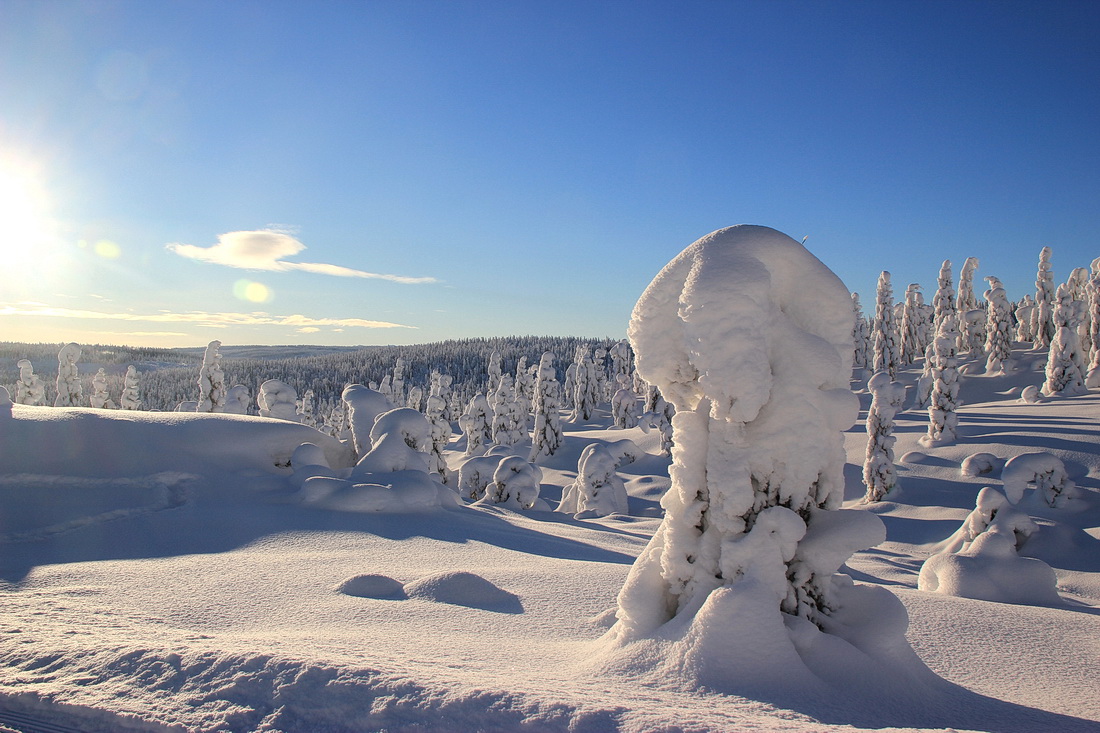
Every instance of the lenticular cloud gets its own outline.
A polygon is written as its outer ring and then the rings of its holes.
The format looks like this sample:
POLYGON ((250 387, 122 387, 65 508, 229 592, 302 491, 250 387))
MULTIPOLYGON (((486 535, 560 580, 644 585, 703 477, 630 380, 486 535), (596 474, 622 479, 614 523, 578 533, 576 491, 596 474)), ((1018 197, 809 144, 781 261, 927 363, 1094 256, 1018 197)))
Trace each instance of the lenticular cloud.
POLYGON ((368 272, 331 264, 300 262, 287 262, 284 258, 294 256, 307 248, 294 237, 282 232, 266 229, 262 230, 229 232, 218 236, 218 243, 209 247, 202 247, 188 244, 172 243, 165 245, 168 250, 186 258, 243 269, 271 271, 282 271, 297 270, 334 276, 379 279, 408 284, 437 282, 433 277, 412 277, 368 272))

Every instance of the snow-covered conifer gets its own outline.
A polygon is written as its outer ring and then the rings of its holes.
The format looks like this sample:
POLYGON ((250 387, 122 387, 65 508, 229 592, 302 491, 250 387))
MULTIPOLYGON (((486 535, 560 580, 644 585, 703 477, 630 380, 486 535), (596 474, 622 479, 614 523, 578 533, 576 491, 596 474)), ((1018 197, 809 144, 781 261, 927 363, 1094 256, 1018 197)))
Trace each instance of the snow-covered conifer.
POLYGON ((618 377, 623 376, 631 378, 633 373, 633 355, 628 341, 624 339, 612 345, 608 352, 611 359, 611 365, 612 379, 614 384, 618 384, 618 377))
POLYGON ((582 357, 581 352, 583 347, 577 346, 575 354, 574 361, 567 365, 564 373, 563 400, 564 406, 571 411, 575 406, 576 378, 578 367, 578 363, 582 357))
POLYGON ((988 318, 988 314, 985 308, 973 308, 959 315, 964 319, 958 326, 964 330, 956 345, 956 353, 958 353, 958 343, 962 342, 964 351, 972 356, 982 356, 985 352, 986 335, 985 331, 988 318))
POLYGON ((405 406, 409 407, 417 411, 421 411, 423 400, 423 389, 419 386, 413 385, 408 388, 405 406))
POLYGON ((628 375, 618 375, 618 388, 613 395, 611 403, 613 422, 614 426, 623 429, 635 427, 638 423, 638 398, 631 387, 628 375))
POLYGON ((896 440, 893 435, 896 413, 901 407, 905 389, 900 383, 891 381, 887 372, 878 372, 868 380, 868 390, 873 394, 866 421, 866 429, 868 438, 863 469, 863 482, 866 489, 864 500, 868 502, 880 501, 897 485, 897 475, 894 460, 893 446, 896 440))
POLYGON ((107 376, 104 368, 99 368, 92 380, 93 392, 89 399, 89 403, 91 407, 101 409, 116 409, 116 406, 109 396, 107 382, 107 376))
POLYGON ((487 367, 488 381, 486 389, 486 394, 491 394, 496 391, 498 384, 503 373, 502 366, 502 357, 499 351, 494 350, 490 355, 487 367))
POLYGON ((671 456, 674 443, 674 430, 672 422, 675 412, 673 405, 665 400, 656 387, 652 386, 648 391, 646 403, 648 407, 639 418, 639 422, 644 432, 648 433, 650 429, 657 429, 661 436, 661 451, 666 457, 671 456))
POLYGON ((45 385, 39 376, 34 374, 32 362, 27 359, 21 359, 17 365, 20 371, 20 377, 15 386, 15 403, 24 405, 41 406, 45 404, 45 385))
POLYGON ((491 504, 519 510, 536 508, 539 503, 539 497, 542 473, 540 468, 517 456, 506 456, 501 458, 493 475, 493 481, 486 486, 485 494, 478 503, 491 504))
POLYGON ((120 399, 120 408, 126 410, 141 410, 142 406, 140 395, 140 377, 134 365, 129 365, 123 379, 123 387, 120 399))
POLYGON ((561 399, 561 388, 556 376, 554 365, 555 355, 551 352, 544 352, 540 359, 536 383, 533 408, 534 412, 534 426, 532 436, 532 448, 528 461, 535 463, 544 458, 554 455, 560 446, 563 438, 560 419, 561 399))
POLYGON ((923 363, 922 373, 917 382, 915 388, 915 395, 912 408, 916 410, 922 410, 927 409, 931 401, 931 395, 934 385, 934 378, 932 372, 932 368, 934 361, 935 348, 934 343, 929 343, 925 351, 923 363))
MULTIPOLYGON (((964 262, 960 275, 955 304, 957 320, 958 341, 956 345, 957 353, 969 351, 970 347, 969 334, 966 328, 966 314, 978 306, 973 284, 976 271, 979 265, 978 258, 968 257, 964 262)), ((937 334, 939 325, 937 324, 937 334)))
POLYGON ((260 416, 264 417, 280 419, 292 422, 299 422, 299 417, 297 410, 297 395, 295 389, 280 380, 270 379, 261 384, 258 392, 257 401, 260 416))
POLYGON ((532 420, 532 404, 534 396, 534 370, 529 370, 526 361, 526 356, 521 356, 518 362, 514 382, 514 388, 516 408, 520 419, 519 429, 525 432, 531 428, 532 420))
POLYGON ((900 357, 897 340, 898 335, 895 323, 890 272, 884 271, 879 276, 876 294, 876 308, 873 331, 874 345, 874 353, 873 372, 887 372, 892 380, 896 378, 900 357))
POLYGON ((607 351, 601 347, 597 347, 593 352, 592 369, 592 374, 595 379, 595 391, 597 403, 606 402, 610 401, 613 382, 608 382, 606 359, 607 351))
POLYGON ((854 348, 853 365, 854 369, 864 370, 869 366, 870 346, 868 325, 863 313, 858 293, 851 293, 854 314, 853 335, 854 348))
POLYGON ((392 400, 396 407, 402 407, 406 405, 405 379, 405 373, 406 365, 403 358, 398 357, 395 364, 391 386, 392 386, 392 400))
POLYGON ((432 444, 429 462, 429 471, 440 476, 444 483, 450 483, 446 461, 443 453, 450 441, 452 430, 450 422, 446 419, 445 414, 448 405, 440 393, 442 383, 438 380, 433 380, 433 389, 427 400, 425 414, 431 426, 431 436, 432 444))
POLYGON ((1081 350, 1087 364, 1091 354, 1093 342, 1092 337, 1092 317, 1089 305, 1090 274, 1087 268, 1073 268, 1066 284, 1068 290, 1076 308, 1077 333, 1081 350))
POLYGON ((1040 252, 1038 267, 1036 278, 1035 308, 1032 313, 1032 324, 1031 329, 1036 349, 1049 347, 1056 334, 1056 328, 1053 317, 1054 305, 1056 295, 1051 258, 1052 251, 1050 247, 1043 247, 1040 252))
POLYGON ((60 350, 58 355, 59 365, 56 386, 58 393, 54 403, 54 407, 72 407, 79 406, 83 398, 83 390, 80 382, 77 364, 81 355, 81 347, 75 343, 69 343, 60 350))
POLYGON ((920 284, 912 283, 908 287, 906 292, 900 331, 900 358, 902 364, 913 364, 923 353, 925 348, 926 328, 923 296, 920 284))
POLYGON ((591 443, 583 449, 578 461, 577 476, 574 482, 564 487, 561 501, 556 511, 574 515, 578 519, 628 513, 628 495, 623 480, 617 474, 618 460, 603 444, 591 443))
POLYGON ((1031 329, 1033 317, 1034 303, 1033 297, 1029 294, 1023 297, 1018 303, 1015 311, 1015 315, 1017 324, 1016 329, 1016 340, 1023 342, 1032 342, 1034 338, 1031 329))
POLYGON ((929 420, 928 432, 920 441, 923 445, 930 446, 946 445, 955 441, 957 432, 959 399, 959 376, 956 357, 957 331, 956 320, 948 316, 941 324, 934 346, 932 373, 934 381, 930 404, 928 408, 929 420))
POLYGON ((595 366, 589 354, 588 348, 578 348, 576 366, 574 377, 575 384, 574 388, 573 411, 569 419, 574 422, 591 419, 599 399, 598 384, 595 366))
POLYGON ((1090 323, 1089 330, 1092 347, 1086 378, 1086 387, 1095 388, 1100 387, 1100 272, 1094 272, 1091 276, 1087 287, 1088 301, 1088 309, 1090 316, 1090 323))
POLYGON ((197 412, 223 412, 225 407, 227 390, 224 373, 221 366, 221 356, 219 352, 221 341, 213 340, 208 345, 204 353, 203 362, 199 373, 198 384, 199 392, 197 412))
POLYGON ((359 384, 348 384, 341 393, 341 400, 345 406, 347 423, 351 434, 352 444, 357 457, 361 458, 371 449, 372 443, 370 435, 379 416, 395 409, 391 400, 381 392, 359 384))
POLYGON ((1085 360, 1077 337, 1077 309, 1066 285, 1061 283, 1056 291, 1055 300, 1056 304, 1052 313, 1052 322, 1056 330, 1050 342, 1048 357, 1045 373, 1046 379, 1041 389, 1043 394, 1049 396, 1056 394, 1071 395, 1085 393, 1085 360))
POLYGON ((510 374, 502 374, 498 381, 498 388, 490 395, 489 403, 492 410, 491 427, 491 438, 494 445, 511 446, 522 440, 526 432, 523 426, 523 417, 520 413, 516 401, 512 378, 510 374))
POLYGON ((492 435, 491 420, 492 410, 484 394, 479 392, 470 401, 465 412, 458 420, 460 426, 467 438, 466 455, 480 455, 485 452, 492 443, 492 435))
POLYGON ((997 277, 989 276, 985 278, 991 286, 985 291, 984 296, 988 303, 988 319, 985 331, 987 340, 985 349, 987 354, 986 372, 990 374, 1003 373, 1010 370, 1009 359, 1011 354, 1012 336, 1012 329, 1010 305, 1002 283, 997 277))
POLYGON ((245 415, 249 413, 249 408, 251 404, 251 398, 250 393, 247 387, 243 385, 235 385, 227 391, 225 407, 222 409, 225 413, 245 415))
POLYGON ((307 389, 300 400, 298 400, 296 405, 297 409, 298 421, 305 425, 312 427, 317 427, 317 419, 315 411, 315 397, 313 389, 307 389))
POLYGON ((939 325, 948 314, 957 315, 957 309, 955 303, 955 297, 952 274, 952 264, 950 260, 943 260, 937 282, 938 287, 932 302, 934 313, 932 328, 933 337, 938 330, 939 325))
MULTIPOLYGON (((392 374, 385 374, 382 380, 379 384, 376 391, 377 391, 388 399, 392 404, 394 401, 394 392, 392 384, 392 374)), ((375 387, 369 387, 373 390, 375 387)))

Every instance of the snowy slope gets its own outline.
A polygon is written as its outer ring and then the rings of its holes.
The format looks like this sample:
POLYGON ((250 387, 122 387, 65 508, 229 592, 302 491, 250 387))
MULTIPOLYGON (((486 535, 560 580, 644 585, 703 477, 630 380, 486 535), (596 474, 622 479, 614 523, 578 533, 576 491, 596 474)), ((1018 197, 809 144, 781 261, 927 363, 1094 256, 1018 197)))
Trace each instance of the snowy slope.
MULTIPOLYGON (((897 420, 900 490, 872 508, 887 524, 887 543, 854 556, 848 566, 856 581, 879 584, 897 593, 910 613, 909 639, 925 663, 943 679, 923 702, 877 699, 873 688, 863 698, 809 698, 782 684, 752 699, 677 688, 626 670, 599 672, 590 664, 628 569, 659 523, 659 497, 669 483, 655 434, 610 429, 606 411, 585 424, 566 424, 566 444, 545 466, 541 496, 554 506, 585 445, 631 438, 648 454, 623 468, 632 516, 579 521, 563 514, 471 507, 410 514, 364 514, 303 507, 284 463, 299 442, 325 440, 304 426, 257 418, 19 407, 0 417, 0 659, 0 708, 78 730, 358 731, 363 730, 727 730, 812 731, 872 728, 1010 731, 1100 731, 1100 426, 1100 394, 1028 404, 1017 402, 1021 387, 1042 382, 1040 354, 1017 354, 1025 369, 1006 377, 965 376, 960 441, 951 447, 921 449, 926 417, 907 410, 897 420), (969 454, 986 451, 1002 458, 1040 449, 1064 459, 1081 494, 1071 507, 1054 511, 1026 496, 1023 505, 1042 527, 1024 549, 1056 569, 1062 606, 1009 605, 916 591, 919 566, 958 528, 982 486, 999 486, 997 475, 962 477, 958 464, 969 454)), ((849 506, 858 506, 865 436, 859 423, 847 433, 849 506)), ((464 443, 456 439, 448 460, 457 467, 464 443)), ((338 444, 324 444, 334 466, 342 461, 338 444)))

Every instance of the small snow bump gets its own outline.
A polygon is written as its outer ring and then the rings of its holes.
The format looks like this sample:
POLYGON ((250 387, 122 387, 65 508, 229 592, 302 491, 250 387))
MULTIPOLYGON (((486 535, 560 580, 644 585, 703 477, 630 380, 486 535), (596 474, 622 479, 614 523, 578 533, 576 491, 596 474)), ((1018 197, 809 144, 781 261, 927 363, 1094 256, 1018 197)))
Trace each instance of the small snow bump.
POLYGON ((336 591, 350 596, 386 600, 402 600, 407 598, 403 585, 394 579, 387 576, 374 574, 364 574, 354 576, 345 580, 337 586, 336 591))
POLYGON ((424 577, 406 584, 404 590, 408 597, 503 613, 523 613, 523 607, 518 596, 500 588, 481 576, 463 571, 448 571, 424 577))

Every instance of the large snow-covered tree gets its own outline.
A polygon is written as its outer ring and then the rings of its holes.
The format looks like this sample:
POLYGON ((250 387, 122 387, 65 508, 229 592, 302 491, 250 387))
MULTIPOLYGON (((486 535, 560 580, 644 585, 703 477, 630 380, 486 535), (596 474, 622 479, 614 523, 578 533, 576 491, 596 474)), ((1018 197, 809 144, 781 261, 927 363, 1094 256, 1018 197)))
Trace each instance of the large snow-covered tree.
POLYGON ((81 355, 81 347, 75 343, 69 343, 60 350, 58 356, 59 366, 56 384, 57 394, 54 405, 56 407, 72 407, 79 406, 83 398, 83 391, 79 376, 77 364, 81 355))
POLYGON ((599 400, 599 384, 596 372, 596 368, 588 348, 580 349, 579 347, 575 363, 573 411, 570 420, 574 422, 591 419, 599 400))
POLYGON ((865 425, 868 438, 863 469, 863 482, 866 489, 864 500, 868 502, 880 501, 897 485, 897 473, 894 461, 893 446, 897 438, 893 437, 896 413, 900 410, 904 396, 904 386, 891 380, 886 372, 878 372, 868 380, 868 390, 873 394, 865 425))
POLYGON ((876 293, 876 308, 873 329, 873 343, 874 353, 873 372, 885 371, 894 379, 901 361, 898 343, 898 334, 895 319, 890 273, 884 270, 879 277, 876 293))
POLYGON ((985 291, 984 296, 988 303, 988 318, 985 330, 987 339, 985 348, 987 355, 986 372, 990 374, 1003 373, 1011 369, 1009 362, 1012 343, 1012 317, 1010 305, 1002 282, 996 277, 988 276, 989 288, 985 291))
POLYGON ((45 404, 45 386, 40 377, 33 372, 33 363, 27 359, 21 359, 17 364, 20 371, 19 379, 15 385, 15 393, 14 402, 18 404, 40 406, 45 404))
POLYGON ((1036 278, 1035 307, 1032 314, 1032 323, 1031 330, 1036 348, 1048 348, 1056 333, 1053 315, 1056 294, 1051 259, 1052 252, 1050 247, 1043 247, 1040 252, 1036 278))
POLYGON ((959 373, 957 367, 956 347, 957 343, 957 327, 954 317, 946 317, 942 323, 934 343, 932 374, 934 382, 928 411, 929 417, 928 433, 919 441, 926 446, 938 446, 955 442, 957 432, 959 399, 959 373))
POLYGON ((142 410, 142 405, 140 394, 140 378, 135 365, 129 365, 123 379, 123 389, 120 398, 120 408, 126 410, 142 410))
MULTIPOLYGON (((979 264, 978 258, 968 256, 961 269, 955 304, 957 319, 956 323, 958 334, 956 347, 957 353, 969 351, 971 344, 966 326, 966 314, 977 308, 977 301, 974 290, 974 277, 979 264)), ((939 324, 937 324, 937 335, 939 331, 939 324)))
POLYGON ((932 304, 934 312, 932 330, 933 335, 937 332, 940 324, 947 315, 957 315, 957 309, 955 305, 952 272, 952 264, 950 260, 944 260, 940 269, 937 281, 937 290, 933 298, 932 304))
POLYGON ((534 426, 532 434, 532 448, 528 461, 535 463, 556 453, 562 442, 563 438, 560 415, 561 403, 561 386, 557 379, 554 365, 555 355, 551 352, 546 352, 541 355, 537 376, 533 408, 534 412, 534 426))
POLYGON ((1077 310, 1066 284, 1060 284, 1056 292, 1054 308, 1052 314, 1052 322, 1056 330, 1050 343, 1045 373, 1046 378, 1041 389, 1042 393, 1049 396, 1054 394, 1073 395, 1085 392, 1085 360, 1079 344, 1077 332, 1077 310))
POLYGON ((902 364, 912 364, 922 356, 926 345, 927 329, 923 296, 921 292, 921 286, 917 283, 911 283, 906 290, 900 333, 900 358, 902 364))
POLYGON ((101 409, 114 409, 117 407, 110 398, 108 390, 107 377, 105 370, 102 366, 92 378, 93 392, 89 399, 89 403, 91 407, 101 409))
MULTIPOLYGON (((843 646, 844 610, 864 594, 875 594, 876 601, 900 608, 898 600, 878 596, 880 589, 857 587, 836 572, 852 551, 880 543, 886 535, 880 520, 870 512, 839 510, 844 488, 842 432, 854 422, 859 404, 848 388, 852 361, 852 311, 849 293, 841 281, 799 243, 771 228, 739 225, 714 232, 688 247, 659 273, 637 302, 628 330, 640 373, 676 406, 671 486, 662 501, 665 519, 633 567, 619 596, 617 619, 608 640, 620 646, 643 638, 664 640, 682 662, 678 667, 700 684, 738 685, 738 669, 750 685, 759 666, 773 669, 777 655, 799 667, 790 673, 813 675, 800 661, 811 636, 826 628, 837 633, 829 643, 843 646)), ((904 646, 903 629, 888 641, 904 646)))
POLYGON ((470 400, 465 413, 457 420, 467 439, 465 455, 480 455, 485 452, 492 443, 492 435, 491 420, 492 410, 485 395, 479 392, 470 400))
POLYGON ((200 371, 198 381, 199 395, 197 412, 223 412, 225 407, 227 391, 224 372, 221 366, 221 356, 219 350, 222 342, 213 339, 208 345, 204 353, 203 361, 200 371))

